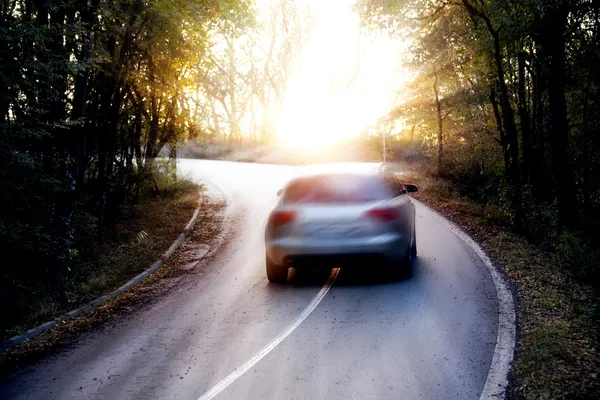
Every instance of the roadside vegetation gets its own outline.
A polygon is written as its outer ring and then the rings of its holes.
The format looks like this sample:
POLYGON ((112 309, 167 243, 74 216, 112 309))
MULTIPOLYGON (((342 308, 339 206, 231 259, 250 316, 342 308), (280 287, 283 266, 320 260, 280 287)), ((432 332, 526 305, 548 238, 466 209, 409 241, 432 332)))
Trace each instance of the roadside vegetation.
POLYGON ((169 238, 160 235, 182 227, 196 198, 184 200, 197 190, 176 180, 176 143, 196 130, 194 110, 189 101, 211 77, 217 67, 208 67, 209 59, 217 62, 210 50, 218 31, 232 39, 249 26, 252 18, 248 5, 241 1, 140 1, 7 0, 0 2, 0 205, 0 252, 2 256, 0 275, 0 300, 3 309, 0 327, 4 338, 73 304, 97 294, 138 270, 169 238), (135 258, 129 247, 108 251, 117 243, 143 250, 135 258), (108 264, 126 262, 121 270, 108 264))
POLYGON ((7 339, 24 331, 59 316, 117 288, 139 273, 145 270, 165 252, 181 232, 198 205, 201 187, 186 180, 177 180, 161 186, 159 194, 144 193, 135 201, 122 204, 118 211, 118 219, 109 225, 104 226, 101 232, 102 240, 98 239, 98 232, 93 220, 88 221, 87 230, 80 229, 77 239, 77 255, 70 260, 64 285, 61 292, 57 292, 55 288, 33 280, 27 281, 29 296, 23 297, 18 306, 18 315, 12 320, 3 320, 3 329, 1 339, 7 339))

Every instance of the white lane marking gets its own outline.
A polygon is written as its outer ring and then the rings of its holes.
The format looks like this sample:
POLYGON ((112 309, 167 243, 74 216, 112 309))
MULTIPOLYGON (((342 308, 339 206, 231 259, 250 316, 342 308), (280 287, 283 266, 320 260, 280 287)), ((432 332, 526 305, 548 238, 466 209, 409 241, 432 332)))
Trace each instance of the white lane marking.
POLYGON ((317 294, 297 318, 284 330, 250 359, 239 367, 201 396, 198 400, 208 400, 212 399, 224 390, 236 380, 255 365, 286 338, 312 313, 328 292, 336 279, 340 269, 333 269, 327 281, 317 294))
POLYGON ((448 228, 463 241, 477 254, 489 271, 491 275, 496 289, 499 306, 499 312, 498 329, 496 343, 492 360, 486 381, 479 400, 504 399, 508 383, 508 376, 513 358, 516 338, 516 318, 513 297, 506 280, 502 274, 494 267, 491 261, 480 246, 468 235, 455 224, 442 216, 437 212, 426 206, 427 209, 431 210, 439 221, 448 228))

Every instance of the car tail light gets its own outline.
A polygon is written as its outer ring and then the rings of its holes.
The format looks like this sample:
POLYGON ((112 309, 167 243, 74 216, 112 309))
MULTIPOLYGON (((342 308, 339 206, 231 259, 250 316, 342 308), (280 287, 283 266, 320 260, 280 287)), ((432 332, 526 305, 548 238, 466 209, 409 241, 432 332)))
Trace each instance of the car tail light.
POLYGON ((296 213, 292 211, 274 211, 269 218, 269 225, 272 227, 278 227, 284 225, 293 221, 296 217, 296 213))
POLYGON ((390 222, 396 220, 398 216, 395 210, 390 208, 375 208, 365 212, 364 216, 368 218, 373 219, 384 222, 390 222))

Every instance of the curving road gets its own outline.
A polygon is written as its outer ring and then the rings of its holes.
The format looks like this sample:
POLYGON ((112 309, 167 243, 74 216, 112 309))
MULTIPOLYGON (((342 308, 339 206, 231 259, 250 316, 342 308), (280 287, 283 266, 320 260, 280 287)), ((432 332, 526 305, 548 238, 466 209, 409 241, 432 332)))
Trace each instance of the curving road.
POLYGON ((495 347, 498 325, 498 299, 492 278, 479 257, 426 207, 417 202, 417 235, 420 255, 414 263, 414 277, 404 281, 389 281, 370 265, 365 265, 364 271, 341 271, 329 291, 309 314, 315 298, 329 277, 329 271, 292 273, 290 283, 284 286, 269 284, 265 278, 263 228, 267 214, 276 201, 276 192, 294 171, 293 167, 208 161, 180 160, 180 168, 195 178, 212 182, 226 193, 233 208, 233 223, 222 250, 199 266, 204 273, 195 275, 168 295, 130 315, 119 317, 116 323, 82 336, 75 344, 5 379, 0 385, 0 399, 176 399, 197 400, 217 385, 217 399, 479 399, 485 384, 495 347), (235 374, 226 383, 222 380, 249 360, 258 361, 242 374, 235 374), (304 313, 305 319, 284 338, 280 335, 304 313), (257 359, 257 351, 270 344, 269 348, 257 359))

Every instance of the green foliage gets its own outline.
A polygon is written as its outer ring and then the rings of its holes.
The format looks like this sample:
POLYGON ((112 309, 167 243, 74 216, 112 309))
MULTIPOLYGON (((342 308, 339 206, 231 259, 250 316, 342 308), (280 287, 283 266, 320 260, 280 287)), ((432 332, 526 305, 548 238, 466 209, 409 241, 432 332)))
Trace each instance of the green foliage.
POLYGON ((205 1, 195 0, 150 0, 86 1, 56 0, 40 1, 10 0, 0 3, 0 204, 0 251, 4 256, 0 279, 0 301, 6 306, 0 329, 19 324, 21 312, 30 305, 33 298, 64 298, 69 281, 81 271, 73 271, 73 265, 92 254, 94 248, 103 242, 106 229, 119 218, 124 201, 134 205, 142 195, 176 192, 178 183, 172 162, 156 159, 163 148, 173 148, 184 138, 193 122, 189 110, 189 89, 209 54, 212 29, 222 22, 241 30, 252 23, 252 5, 242 0, 205 1))
MULTIPOLYGON (((399 119, 404 129, 396 134, 412 143, 422 143, 421 156, 411 155, 415 166, 430 175, 448 180, 461 195, 485 205, 486 219, 492 223, 511 227, 538 243, 550 243, 567 231, 583 243, 588 259, 594 260, 595 249, 600 249, 600 141, 595 133, 600 129, 600 76, 596 67, 600 59, 600 6, 587 0, 559 1, 461 1, 408 0, 400 1, 360 0, 357 6, 365 25, 401 35, 412 44, 405 60, 416 77, 403 92, 404 102, 386 117, 387 124, 399 119)), ((581 268, 581 276, 596 276, 597 265, 581 268)), ((578 267, 565 262, 564 267, 578 271, 578 267)), ((406 153, 398 152, 396 159, 407 159, 406 153)))

